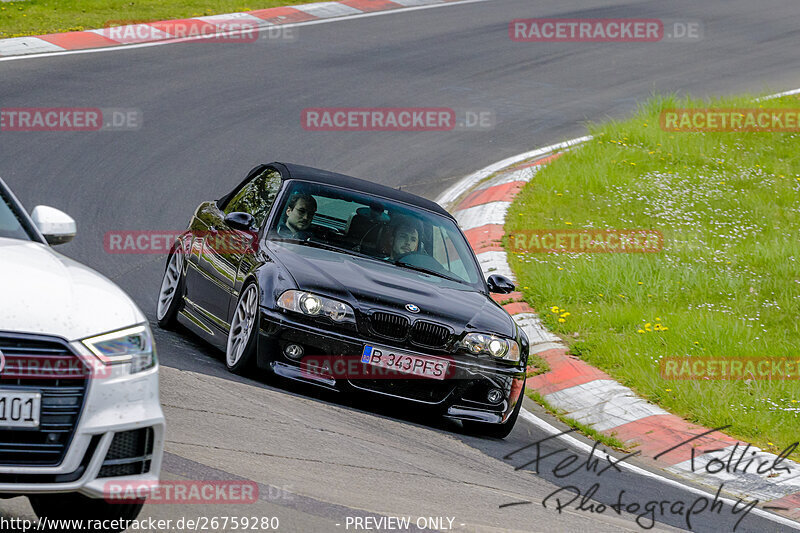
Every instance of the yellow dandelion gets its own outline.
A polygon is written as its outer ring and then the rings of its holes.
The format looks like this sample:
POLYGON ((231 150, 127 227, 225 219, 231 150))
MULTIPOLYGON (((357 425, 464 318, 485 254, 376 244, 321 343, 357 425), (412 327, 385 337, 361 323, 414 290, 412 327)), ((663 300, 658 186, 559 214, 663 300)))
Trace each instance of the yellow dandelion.
POLYGON ((564 223, 567 225, 572 225, 572 223, 568 221, 564 223))
POLYGON ((638 282, 638 285, 643 285, 643 282, 639 281, 641 282, 638 282))
POLYGON ((669 388, 668 388, 666 389, 665 390, 665 391, 670 392, 673 390, 669 388))
POLYGON ((651 329, 651 323, 646 323, 644 327, 645 330, 649 332, 649 331, 653 331, 651 329))
POLYGON ((563 318, 559 318, 558 321, 560 323, 564 323, 566 320, 563 318))
POLYGON ((557 307, 559 306, 552 306, 550 309, 552 313, 557 313, 559 308, 557 307))
POLYGON ((639 329, 638 328, 637 333, 642 333, 642 334, 646 332, 642 329, 639 329))
POLYGON ((655 320, 657 321, 661 321, 660 317, 656 317, 655 320))
POLYGON ((560 315, 563 318, 565 318, 571 315, 571 313, 567 312, 564 313, 560 315))
POLYGON ((695 346, 696 345, 699 345, 699 342, 698 341, 694 341, 695 346))

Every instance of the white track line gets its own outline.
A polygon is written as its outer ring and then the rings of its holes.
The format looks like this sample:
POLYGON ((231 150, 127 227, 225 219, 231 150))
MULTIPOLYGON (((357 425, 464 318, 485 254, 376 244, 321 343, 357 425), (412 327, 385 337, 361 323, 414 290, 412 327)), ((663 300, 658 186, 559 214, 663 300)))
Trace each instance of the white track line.
MULTIPOLYGON (((567 434, 548 423, 526 410, 522 409, 519 416, 550 435, 553 435, 575 449, 590 453, 593 447, 567 434)), ((671 486, 705 497, 714 496, 709 492, 686 485, 678 481, 670 479, 626 462, 615 463, 633 473, 660 481, 671 486)), ((769 512, 755 506, 750 512, 777 523, 790 527, 795 530, 800 531, 800 524, 792 520, 769 512)), ((720 496, 720 500, 732 506, 737 502, 720 496)))
POLYGON ((494 173, 514 164, 525 160, 544 155, 559 150, 590 140, 592 136, 586 136, 551 145, 510 157, 492 164, 474 173, 467 176, 441 194, 435 201, 447 209, 450 205, 463 194, 480 181, 494 173))
MULTIPOLYGON (((459 1, 424 5, 384 11, 355 14, 342 17, 324 19, 277 25, 267 25, 256 29, 252 28, 233 30, 226 32, 194 37, 152 42, 78 50, 67 50, 54 52, 5 57, 0 57, 0 62, 81 54, 110 52, 173 44, 204 39, 216 39, 223 37, 246 34, 253 32, 275 31, 275 28, 290 28, 365 18, 403 13, 422 10, 484 2, 489 2, 495 0, 461 0, 459 1)), ((296 5, 287 7, 299 7, 296 5)))

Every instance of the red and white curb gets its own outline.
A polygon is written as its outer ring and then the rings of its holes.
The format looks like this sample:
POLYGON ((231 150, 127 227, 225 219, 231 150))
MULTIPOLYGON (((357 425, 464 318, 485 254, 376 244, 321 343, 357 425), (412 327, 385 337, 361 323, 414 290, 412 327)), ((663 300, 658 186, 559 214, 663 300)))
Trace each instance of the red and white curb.
POLYGON ((147 43, 183 42, 189 40, 206 39, 255 32, 288 24, 309 23, 331 19, 347 18, 400 9, 410 10, 456 3, 469 3, 477 0, 343 0, 336 2, 321 2, 185 19, 150 22, 83 31, 14 38, 0 39, 0 57, 5 57, 115 47, 122 45, 141 45, 147 43), (233 27, 246 29, 229 30, 233 27))
MULTIPOLYGON (((780 514, 800 520, 800 465, 708 429, 690 423, 637 396, 632 390, 617 383, 607 374, 568 354, 568 349, 559 338, 545 329, 536 312, 525 302, 520 292, 507 295, 492 295, 514 318, 530 338, 531 352, 546 361, 550 368, 549 372, 528 378, 528 387, 535 390, 552 406, 570 418, 605 434, 614 436, 666 470, 681 477, 714 487, 724 483, 724 491, 737 497, 755 499, 774 507, 787 508, 780 514), (783 468, 768 468, 769 464, 783 468)), ((437 202, 450 209, 474 249, 484 275, 502 274, 516 281, 501 241, 507 212, 516 195, 542 165, 560 156, 561 150, 589 139, 585 137, 505 160, 468 177, 438 198, 437 202), (520 163, 537 157, 532 163, 520 163)))

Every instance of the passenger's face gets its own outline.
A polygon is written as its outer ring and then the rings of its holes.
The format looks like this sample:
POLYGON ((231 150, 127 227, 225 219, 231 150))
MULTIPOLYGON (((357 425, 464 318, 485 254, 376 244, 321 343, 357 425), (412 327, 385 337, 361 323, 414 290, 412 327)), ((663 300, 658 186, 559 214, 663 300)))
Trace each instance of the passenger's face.
POLYGON ((315 211, 312 205, 305 200, 301 199, 296 203, 294 208, 287 208, 286 214, 287 218, 286 222, 290 229, 296 232, 305 230, 309 228, 314 217, 315 211))
POLYGON ((414 229, 401 227, 396 232, 394 238, 392 250, 392 257, 396 258, 401 255, 413 252, 417 250, 419 239, 418 232, 414 229))

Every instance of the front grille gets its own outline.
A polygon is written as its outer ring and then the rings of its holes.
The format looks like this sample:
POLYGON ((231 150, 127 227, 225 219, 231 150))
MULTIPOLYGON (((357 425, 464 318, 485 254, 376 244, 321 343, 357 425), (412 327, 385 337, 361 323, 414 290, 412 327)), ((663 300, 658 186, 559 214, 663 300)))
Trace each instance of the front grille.
POLYGON ((17 466, 54 466, 61 463, 70 443, 82 409, 87 388, 87 371, 71 374, 52 370, 58 368, 85 369, 83 362, 64 341, 48 337, 31 335, 0 333, 0 348, 5 358, 5 368, 0 374, 0 389, 8 391, 41 392, 41 407, 40 424, 38 428, 0 428, 0 465, 17 466))
POLYGON ((149 427, 140 429, 116 433, 113 438, 110 446, 98 475, 101 478, 141 474, 149 472, 153 449, 153 429, 149 427))
POLYGON ((406 339, 409 326, 409 321, 404 316, 390 313, 380 312, 374 312, 370 318, 370 324, 373 331, 377 334, 381 336, 398 340, 406 339))
POLYGON ((101 439, 101 435, 94 435, 91 439, 83 458, 79 466, 75 471, 65 474, 21 474, 17 473, 13 474, 0 473, 0 483, 65 483, 75 481, 82 477, 88 466, 101 439))
POLYGON ((446 327, 433 323, 424 321, 416 321, 411 329, 411 341, 419 345, 438 348, 444 346, 447 342, 451 333, 446 327))

